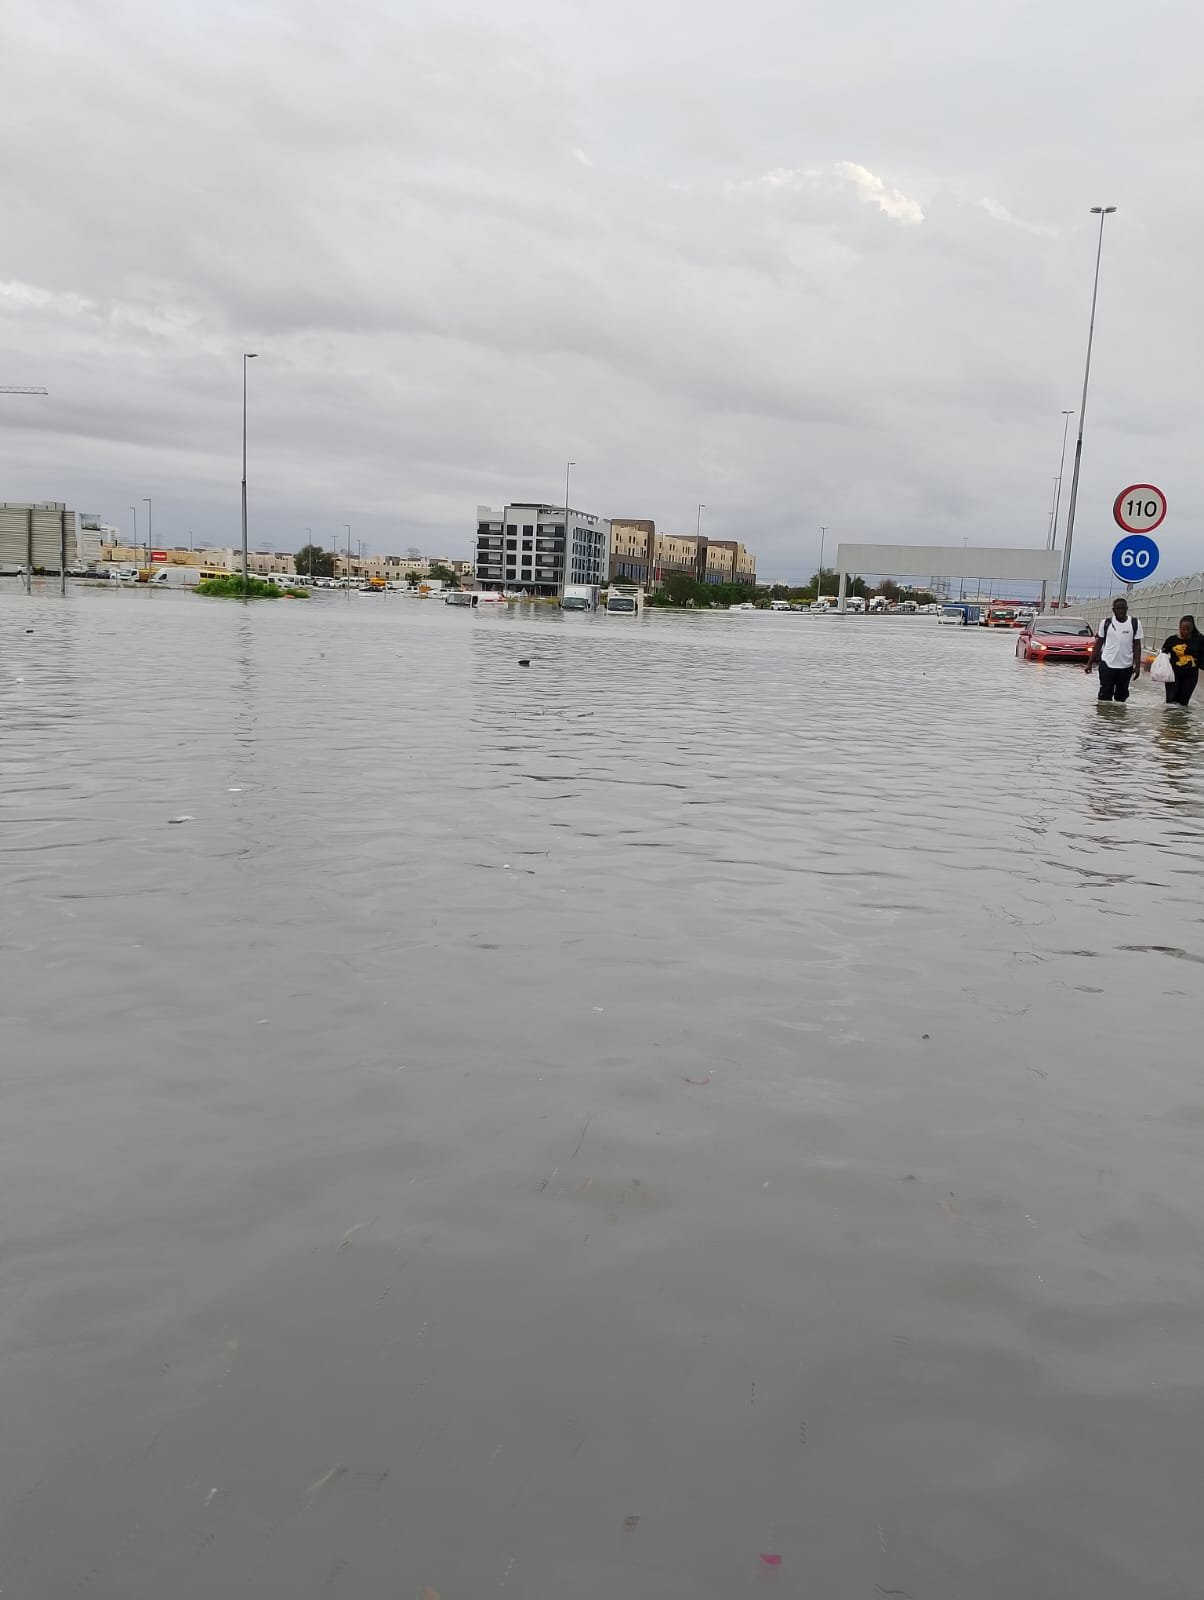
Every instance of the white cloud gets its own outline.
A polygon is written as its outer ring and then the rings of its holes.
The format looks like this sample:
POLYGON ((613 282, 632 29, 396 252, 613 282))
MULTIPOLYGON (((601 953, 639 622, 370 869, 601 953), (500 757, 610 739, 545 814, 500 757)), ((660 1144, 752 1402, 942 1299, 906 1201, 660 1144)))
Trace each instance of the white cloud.
POLYGON ((894 220, 910 224, 918 224, 924 222, 924 212, 919 202, 895 189, 889 189, 881 178, 862 165, 847 160, 835 163, 835 172, 852 184, 862 201, 876 203, 882 213, 894 220))
POLYGON ((975 202, 993 220, 1039 237, 1053 238, 1058 231, 1054 226, 1035 224, 1018 218, 1002 205, 986 196, 975 202))

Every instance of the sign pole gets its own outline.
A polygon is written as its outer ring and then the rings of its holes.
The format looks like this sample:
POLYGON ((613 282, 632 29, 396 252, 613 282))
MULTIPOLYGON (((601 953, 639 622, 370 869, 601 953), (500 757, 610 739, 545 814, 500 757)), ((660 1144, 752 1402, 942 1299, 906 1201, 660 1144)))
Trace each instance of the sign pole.
POLYGON ((1074 527, 1080 477, 1086 406, 1098 296, 1105 218, 1116 211, 1116 206, 1090 208, 1092 213, 1099 215, 1099 228, 1082 396, 1080 407, 1067 522, 1064 543, 1063 560, 1059 592, 1059 609, 1066 610, 1074 527))

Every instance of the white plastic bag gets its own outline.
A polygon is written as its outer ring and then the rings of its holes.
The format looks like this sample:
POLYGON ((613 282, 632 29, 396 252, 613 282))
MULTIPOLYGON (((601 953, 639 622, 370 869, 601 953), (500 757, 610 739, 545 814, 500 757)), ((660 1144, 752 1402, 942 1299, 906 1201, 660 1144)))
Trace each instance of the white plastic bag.
POLYGON ((1174 682, 1174 671, 1172 662, 1168 653, 1164 651, 1157 655, 1150 668, 1150 678, 1153 683, 1167 685, 1174 682))

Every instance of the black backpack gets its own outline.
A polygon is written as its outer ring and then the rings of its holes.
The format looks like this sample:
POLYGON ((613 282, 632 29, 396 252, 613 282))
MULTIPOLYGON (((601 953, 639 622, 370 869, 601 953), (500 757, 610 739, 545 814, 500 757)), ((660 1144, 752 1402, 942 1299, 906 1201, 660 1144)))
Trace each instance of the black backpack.
MULTIPOLYGON (((1137 636, 1137 629, 1139 626, 1139 621, 1135 616, 1131 615, 1126 618, 1127 622, 1132 624, 1133 628, 1133 635, 1134 643, 1140 642, 1137 636)), ((1106 639, 1108 629, 1116 619, 1111 613, 1105 620, 1103 633, 1100 637, 1101 641, 1101 649, 1103 641, 1106 639)))

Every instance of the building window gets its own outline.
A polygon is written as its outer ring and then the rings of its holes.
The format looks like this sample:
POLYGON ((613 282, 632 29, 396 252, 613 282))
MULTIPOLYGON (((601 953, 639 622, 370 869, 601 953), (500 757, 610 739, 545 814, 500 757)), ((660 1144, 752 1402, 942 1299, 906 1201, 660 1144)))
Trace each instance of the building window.
POLYGON ((506 549, 509 553, 517 550, 517 539, 510 539, 508 538, 506 542, 506 549))
POLYGON ((534 525, 524 525, 522 529, 523 535, 527 537, 532 536, 534 532, 534 525))

